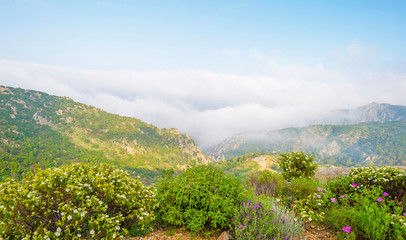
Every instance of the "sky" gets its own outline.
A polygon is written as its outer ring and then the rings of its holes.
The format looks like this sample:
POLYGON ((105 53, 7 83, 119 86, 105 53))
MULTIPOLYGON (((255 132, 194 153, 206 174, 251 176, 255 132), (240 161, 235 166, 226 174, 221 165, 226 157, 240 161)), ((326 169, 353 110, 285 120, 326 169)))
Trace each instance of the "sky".
POLYGON ((406 1, 363 0, 358 1, 268 0, 197 1, 171 0, 162 1, 120 0, 111 1, 83 0, 0 0, 0 85, 33 89, 60 96, 66 96, 109 112, 138 118, 161 128, 176 128, 181 132, 192 136, 201 147, 206 148, 242 131, 262 131, 297 126, 304 126, 329 110, 358 107, 373 102, 406 105, 406 1))

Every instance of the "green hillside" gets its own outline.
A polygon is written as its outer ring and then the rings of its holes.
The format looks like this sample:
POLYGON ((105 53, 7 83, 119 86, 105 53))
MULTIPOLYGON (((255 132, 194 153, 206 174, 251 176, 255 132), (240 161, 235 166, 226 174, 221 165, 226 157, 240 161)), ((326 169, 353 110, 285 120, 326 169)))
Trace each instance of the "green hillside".
POLYGON ((311 154, 315 154, 317 161, 322 164, 328 164, 348 166, 363 165, 372 163, 378 165, 406 165, 406 121, 394 121, 392 122, 372 122, 353 125, 319 125, 301 128, 291 128, 263 133, 246 133, 227 140, 210 151, 209 154, 217 158, 224 159, 228 159, 248 153, 255 152, 270 152, 277 153, 293 151, 303 151, 311 154))
POLYGON ((71 98, 54 96, 41 92, 0 86, 0 173, 3 179, 8 176, 18 177, 25 172, 31 172, 38 168, 46 168, 76 162, 108 162, 124 167, 134 174, 146 176, 157 174, 156 168, 166 169, 168 168, 181 169, 188 165, 209 163, 213 160, 202 153, 191 137, 180 133, 175 129, 161 129, 137 119, 108 113, 99 109, 83 104, 75 102, 71 98))

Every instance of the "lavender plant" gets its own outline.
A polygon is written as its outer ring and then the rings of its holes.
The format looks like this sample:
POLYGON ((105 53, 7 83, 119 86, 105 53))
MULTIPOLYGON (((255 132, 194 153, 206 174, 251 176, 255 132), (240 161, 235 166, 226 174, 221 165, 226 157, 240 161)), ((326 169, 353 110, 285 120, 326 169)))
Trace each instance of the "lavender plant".
POLYGON ((240 203, 238 211, 231 220, 231 227, 232 233, 236 239, 245 239, 249 240, 254 239, 291 239, 302 231, 303 226, 302 221, 295 218, 294 214, 280 204, 276 199, 268 197, 262 196, 258 198, 251 198, 240 203))

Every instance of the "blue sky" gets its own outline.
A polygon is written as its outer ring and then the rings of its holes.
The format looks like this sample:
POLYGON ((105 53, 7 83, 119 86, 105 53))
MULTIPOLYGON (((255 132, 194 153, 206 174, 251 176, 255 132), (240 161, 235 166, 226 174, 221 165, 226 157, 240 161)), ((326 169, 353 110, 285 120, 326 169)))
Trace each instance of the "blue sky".
POLYGON ((403 45, 406 40, 405 16, 406 3, 401 1, 169 1, 79 1, 1 0, 0 24, 1 34, 0 58, 5 59, 84 68, 105 69, 133 69, 137 70, 198 68, 219 71, 238 72, 247 65, 248 72, 253 73, 259 69, 248 61, 235 59, 230 53, 235 52, 247 53, 254 49, 268 55, 277 55, 287 61, 311 64, 326 60, 334 49, 342 47, 354 41, 375 50, 383 62, 404 59, 406 49, 403 45))
POLYGON ((310 118, 330 109, 356 107, 374 101, 406 105, 406 26, 406 1, 259 1, 185 1, 179 0, 155 1, 23 0, 0 0, 0 84, 44 91, 58 95, 68 95, 76 100, 119 114, 137 117, 160 127, 174 127, 193 136, 203 145, 208 145, 240 131, 271 129, 305 124, 310 118))

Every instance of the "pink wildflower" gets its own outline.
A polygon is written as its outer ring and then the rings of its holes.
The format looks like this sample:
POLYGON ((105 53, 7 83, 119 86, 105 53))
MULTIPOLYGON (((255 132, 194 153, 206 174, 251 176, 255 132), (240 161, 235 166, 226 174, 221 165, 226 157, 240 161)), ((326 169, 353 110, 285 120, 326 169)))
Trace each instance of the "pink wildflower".
POLYGON ((380 202, 384 199, 381 198, 378 198, 377 201, 380 202))
POLYGON ((343 228, 343 231, 347 233, 350 233, 351 231, 351 227, 347 226, 343 228))
POLYGON ((322 188, 320 187, 318 187, 318 191, 322 191, 322 188))
POLYGON ((336 199, 335 198, 331 198, 331 202, 336 202, 336 199))
POLYGON ((384 196, 389 196, 389 194, 385 192, 384 191, 384 196))
POLYGON ((353 188, 354 187, 357 187, 357 184, 356 183, 352 183, 353 188))
POLYGON ((321 198, 321 196, 319 195, 317 195, 317 198, 321 198))
POLYGON ((342 199, 346 198, 344 197, 346 196, 341 196, 342 199))

